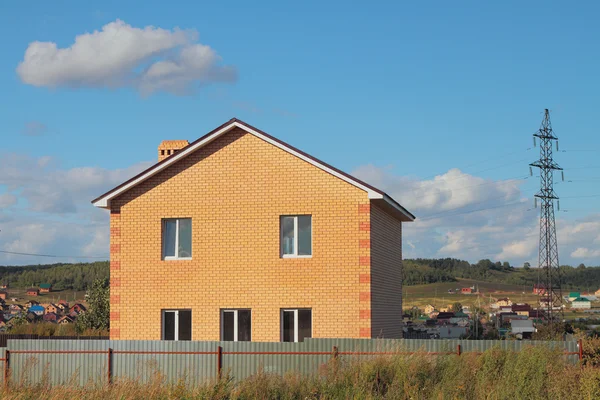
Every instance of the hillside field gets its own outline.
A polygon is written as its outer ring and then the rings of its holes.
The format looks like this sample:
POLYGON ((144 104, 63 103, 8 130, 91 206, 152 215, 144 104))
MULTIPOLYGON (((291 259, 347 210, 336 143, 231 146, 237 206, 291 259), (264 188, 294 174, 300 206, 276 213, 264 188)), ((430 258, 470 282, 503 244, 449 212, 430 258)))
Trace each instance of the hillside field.
MULTIPOLYGON (((494 302, 499 298, 507 297, 515 303, 527 303, 537 308, 538 296, 532 293, 532 286, 526 286, 487 282, 459 278, 457 282, 443 282, 421 285, 407 286, 403 286, 403 308, 406 309, 416 306, 422 309, 426 304, 431 304, 437 308, 444 307, 456 302, 469 306, 472 308, 478 306, 485 307, 494 302), (449 288, 455 290, 464 287, 470 287, 472 286, 478 287, 480 292, 479 294, 464 295, 459 293, 453 294, 448 293, 449 288)), ((565 317, 569 318, 586 315, 582 312, 571 313, 567 304, 567 309, 565 313, 565 317)), ((600 302, 592 302, 592 308, 600 307, 600 302)))

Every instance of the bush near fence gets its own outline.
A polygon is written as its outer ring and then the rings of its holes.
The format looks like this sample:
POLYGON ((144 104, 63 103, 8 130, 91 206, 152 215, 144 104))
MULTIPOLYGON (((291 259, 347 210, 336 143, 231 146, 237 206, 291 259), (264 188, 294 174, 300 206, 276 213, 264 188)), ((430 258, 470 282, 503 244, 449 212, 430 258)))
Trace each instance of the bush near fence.
POLYGON ((84 385, 90 383, 103 384, 126 380, 149 382, 156 375, 163 376, 167 383, 184 382, 189 385, 203 384, 224 375, 230 376, 237 381, 246 379, 260 371, 283 376, 292 372, 307 377, 316 374, 333 359, 347 360, 352 359, 364 360, 380 356, 422 354, 433 356, 479 354, 491 348, 519 352, 528 346, 539 347, 559 352, 566 361, 576 365, 581 356, 580 347, 577 342, 435 340, 308 339, 301 343, 137 341, 79 340, 39 340, 9 339, 7 348, 0 350, 0 355, 4 363, 5 376, 14 381, 25 381, 32 384, 43 382, 53 385, 61 385, 66 383, 84 385))

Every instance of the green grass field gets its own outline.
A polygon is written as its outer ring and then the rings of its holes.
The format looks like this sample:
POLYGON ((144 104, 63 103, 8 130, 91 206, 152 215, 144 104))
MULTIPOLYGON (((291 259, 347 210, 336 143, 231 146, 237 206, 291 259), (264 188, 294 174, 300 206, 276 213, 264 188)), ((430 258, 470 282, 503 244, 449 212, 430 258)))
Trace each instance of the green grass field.
MULTIPOLYGON (((434 305, 438 309, 457 302, 471 307, 471 309, 476 306, 485 307, 494 302, 499 298, 507 297, 514 303, 527 303, 537 308, 538 300, 538 296, 532 293, 532 287, 489 282, 485 282, 465 279, 459 279, 458 282, 448 282, 410 286, 403 286, 403 308, 406 309, 416 306, 422 309, 428 304, 434 305), (448 293, 449 288, 453 290, 473 286, 478 287, 479 294, 464 295, 459 293, 453 294, 448 293)), ((571 312, 568 305, 565 314, 565 318, 571 319, 586 316, 585 312, 571 312)), ((592 302, 592 307, 600 307, 600 302, 592 302)))
POLYGON ((37 296, 28 296, 26 293, 26 289, 10 288, 7 291, 6 304, 24 304, 30 300, 35 300, 41 303, 58 303, 59 300, 64 300, 72 304, 76 302, 84 302, 85 291, 79 291, 67 290, 55 291, 48 293, 41 293, 37 296), (10 299, 14 297, 19 299, 15 303, 10 299))

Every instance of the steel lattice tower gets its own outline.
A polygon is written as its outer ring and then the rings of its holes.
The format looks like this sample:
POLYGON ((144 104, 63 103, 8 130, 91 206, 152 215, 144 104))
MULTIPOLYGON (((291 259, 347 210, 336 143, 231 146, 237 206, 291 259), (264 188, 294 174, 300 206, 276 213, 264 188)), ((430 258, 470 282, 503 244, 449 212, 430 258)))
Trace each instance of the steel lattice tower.
MULTIPOLYGON (((554 201, 559 199, 553 188, 554 170, 563 170, 553 159, 553 151, 552 146, 553 142, 559 139, 554 135, 550 121, 549 110, 545 109, 544 118, 539 129, 534 135, 534 145, 536 137, 540 139, 540 158, 529 166, 539 168, 540 174, 540 191, 534 196, 541 201, 539 249, 539 267, 543 277, 542 281, 546 291, 540 295, 548 297, 547 306, 545 310, 548 322, 551 326, 556 318, 562 319, 562 309, 563 299, 561 289, 561 275, 559 266, 558 249, 555 222, 554 201)), ((558 150, 558 142, 556 144, 558 150)))

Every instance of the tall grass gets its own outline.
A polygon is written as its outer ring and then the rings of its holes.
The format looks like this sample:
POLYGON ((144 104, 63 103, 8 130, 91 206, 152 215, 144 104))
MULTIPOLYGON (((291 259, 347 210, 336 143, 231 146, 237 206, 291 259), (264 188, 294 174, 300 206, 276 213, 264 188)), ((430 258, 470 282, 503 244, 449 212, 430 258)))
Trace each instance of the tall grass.
POLYGON ((51 387, 45 382, 35 385, 24 382, 14 382, 10 389, 0 392, 1 399, 155 399, 395 399, 564 399, 590 400, 600 398, 600 371, 597 367, 568 364, 560 352, 541 347, 529 347, 517 352, 492 349, 480 355, 466 353, 462 355, 432 356, 422 352, 411 355, 395 355, 359 360, 355 358, 335 359, 322 368, 317 376, 305 377, 295 374, 281 376, 260 372, 249 378, 236 383, 229 377, 201 386, 187 387, 183 381, 175 384, 167 384, 164 377, 157 373, 147 384, 136 381, 117 380, 112 386, 92 385, 81 387, 70 384, 58 387, 51 387))

